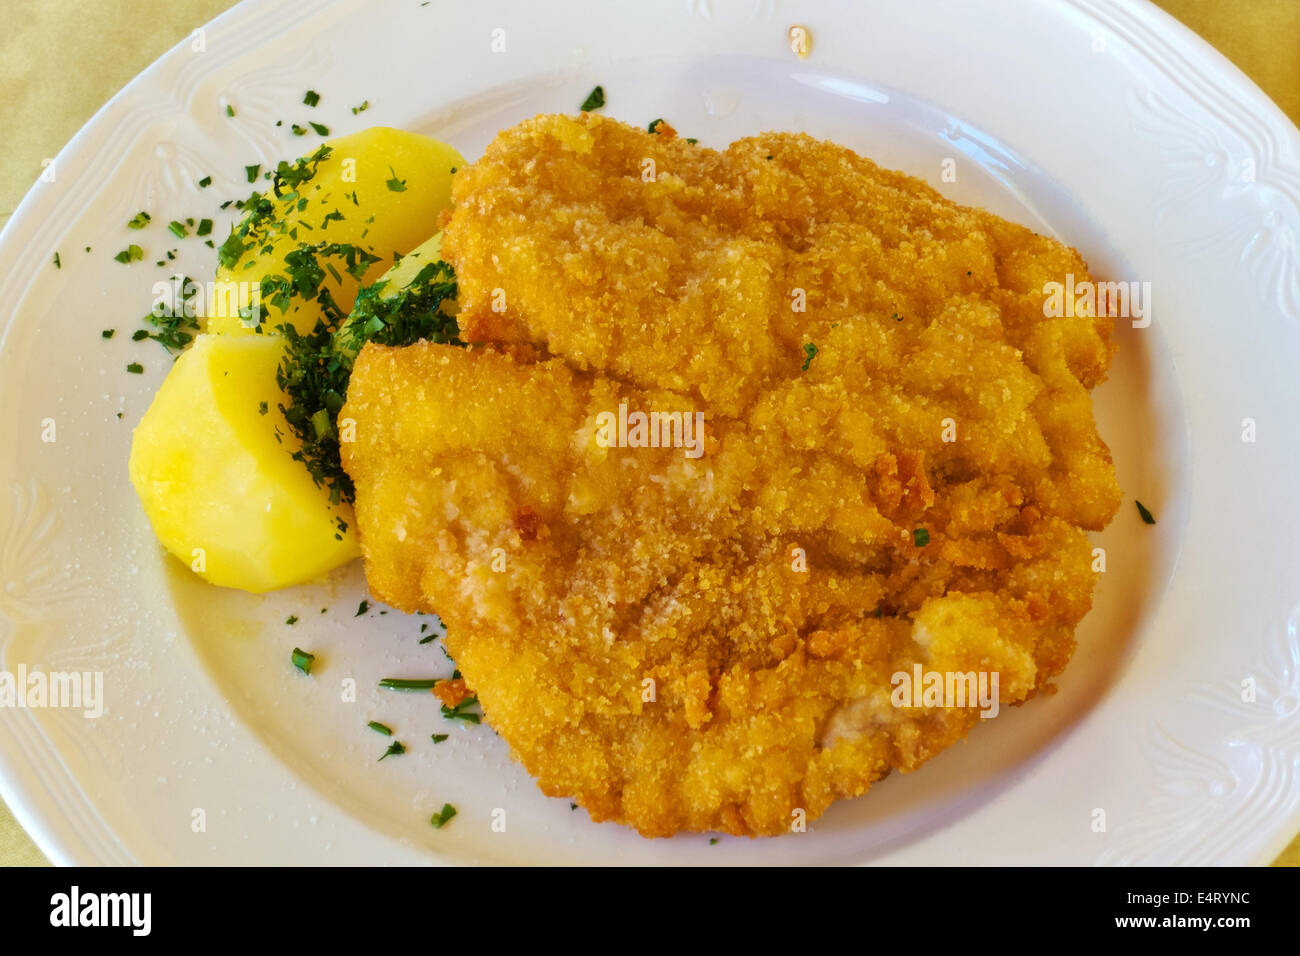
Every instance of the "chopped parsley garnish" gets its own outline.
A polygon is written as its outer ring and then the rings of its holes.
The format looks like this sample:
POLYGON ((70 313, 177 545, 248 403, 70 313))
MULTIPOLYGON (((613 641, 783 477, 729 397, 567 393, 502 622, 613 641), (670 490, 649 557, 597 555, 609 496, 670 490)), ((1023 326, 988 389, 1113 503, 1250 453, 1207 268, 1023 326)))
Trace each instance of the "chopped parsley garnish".
POLYGON ((369 601, 363 599, 359 604, 357 611, 353 617, 358 617, 366 613, 370 608, 369 601))
POLYGON ((126 366, 126 372, 134 374, 141 374, 144 370, 142 365, 140 363, 132 362, 126 366))
POLYGON ((365 111, 369 108, 369 103, 367 99, 358 106, 352 108, 352 114, 355 115, 365 111))
POLYGON ((694 144, 698 144, 699 140, 697 138, 689 137, 685 139, 686 143, 694 145, 694 144))
POLYGON ((593 111, 602 108, 605 104, 605 94, 602 86, 596 85, 585 99, 580 107, 582 112, 593 111))
POLYGON ((422 645, 429 643, 436 639, 437 635, 435 634, 429 634, 429 635, 421 639, 418 643, 422 645))
POLYGON ((212 179, 210 175, 204 177, 197 181, 197 185, 201 188, 206 188, 211 185, 212 179))
POLYGON ((440 259, 423 266, 406 286, 388 295, 388 283, 380 281, 362 290, 358 295, 351 314, 336 336, 338 351, 351 362, 367 342, 391 346, 405 346, 423 340, 444 344, 461 344, 458 338, 459 329, 454 317, 443 311, 444 304, 455 300, 458 293, 455 275, 450 265, 440 259))
POLYGON ((302 136, 307 132, 306 128, 301 126, 294 122, 291 126, 291 132, 296 136, 302 136))
POLYGON ((188 230, 184 223, 174 220, 168 224, 168 230, 178 238, 185 238, 188 234, 188 230))
POLYGON ((189 302, 201 293, 201 286, 184 275, 179 275, 178 294, 170 307, 162 308, 157 305, 143 319, 156 330, 140 329, 133 333, 132 340, 137 342, 149 337, 156 341, 171 353, 179 353, 193 340, 193 333, 199 331, 199 324, 194 316, 197 309, 189 302))
POLYGON ((814 357, 818 354, 819 350, 815 344, 810 342, 803 345, 803 350, 806 357, 801 367, 801 371, 807 371, 814 357))
POLYGON ((309 124, 316 133, 322 136, 328 136, 330 133, 330 129, 324 125, 313 121, 309 121, 309 124))
POLYGON ((193 335, 185 329, 199 330, 199 325, 194 319, 183 314, 171 316, 155 316, 151 313, 147 318, 159 331, 151 333, 144 329, 145 335, 133 334, 133 339, 148 337, 156 341, 171 353, 179 353, 193 340, 193 335))
POLYGON ((453 708, 442 704, 441 711, 443 717, 450 720, 462 720, 468 723, 477 724, 481 723, 481 714, 468 709, 478 704, 477 697, 467 697, 453 708))
MULTIPOLYGON (((292 456, 305 464, 318 486, 328 487, 333 501, 351 501, 355 490, 340 461, 337 416, 344 403, 354 359, 366 342, 400 347, 422 340, 459 345, 457 320, 444 309, 458 295, 454 273, 448 264, 440 260, 424 265, 407 286, 394 291, 382 280, 361 290, 346 321, 339 315, 328 315, 307 335, 296 332, 291 325, 280 325, 287 347, 276 377, 290 403, 281 406, 288 424, 303 444, 292 456)), ((275 292, 263 282, 261 300, 275 304, 275 292)))
POLYGON ((295 625, 299 619, 296 615, 290 615, 285 622, 286 625, 291 626, 295 625))
POLYGON ((375 721, 369 721, 367 727, 377 732, 386 736, 392 736, 393 731, 385 724, 375 721))
POLYGON ((432 742, 436 744, 443 742, 449 738, 449 734, 435 734, 437 733, 431 735, 432 742))
MULTIPOLYGON (((242 316, 247 326, 283 334, 286 350, 277 370, 277 382, 288 398, 280 407, 290 429, 302 442, 292 457, 304 464, 318 486, 328 488, 332 502, 351 501, 355 489, 340 462, 337 417, 343 405, 355 357, 367 341, 400 347, 422 340, 460 345, 458 325, 449 310, 458 294, 454 272, 448 264, 438 260, 423 267, 407 286, 395 290, 382 280, 360 291, 349 315, 335 302, 326 278, 341 282, 345 273, 358 283, 381 258, 351 243, 301 242, 283 257, 283 271, 261 278, 259 302, 242 316), (296 300, 315 303, 322 315, 310 332, 300 332, 290 324, 272 318, 287 313, 296 300)), ((306 207, 305 187, 333 149, 323 144, 307 157, 277 163, 267 193, 256 192, 236 204, 245 215, 218 247, 219 265, 230 271, 248 267, 284 235, 297 241, 297 229, 312 229, 305 221, 290 229, 280 215, 284 205, 306 207)), ((389 190, 403 191, 407 186, 390 166, 389 190)), ((320 228, 345 217, 337 208, 325 216, 320 228)), ((338 538, 347 532, 346 523, 340 522, 338 538)))
MULTIPOLYGON (((245 216, 218 249, 219 264, 228 269, 233 269, 249 249, 263 249, 286 230, 284 220, 278 217, 279 208, 272 198, 266 194, 254 192, 247 199, 236 202, 236 207, 244 211, 245 216)), ((272 177, 272 192, 275 198, 293 199, 299 186, 313 178, 320 162, 331 154, 330 146, 322 146, 309 156, 300 158, 291 163, 282 160, 276 167, 272 177)), ((227 201, 221 208, 226 208, 231 202, 227 201)), ((296 238, 291 229, 290 236, 296 238)))
POLYGON ((227 268, 232 268, 239 261, 247 247, 242 241, 238 232, 233 231, 217 250, 219 263, 227 268))
POLYGON ((114 329, 104 329, 101 334, 103 339, 111 339, 114 335, 116 330, 114 329))
POLYGON ((930 535, 928 530, 924 528, 918 528, 913 531, 913 540, 916 547, 924 547, 930 543, 930 535))
POLYGON ((1143 522, 1149 525, 1156 525, 1156 520, 1150 511, 1139 501, 1135 499, 1135 503, 1140 516, 1143 522))
POLYGON ((256 182, 260 172, 260 164, 254 164, 245 166, 247 182, 252 183, 256 182))
POLYGON ((236 114, 234 109, 232 105, 227 104, 225 108, 226 115, 229 117, 234 117, 236 114))
POLYGON ((296 647, 292 650, 291 657, 291 661, 293 665, 305 674, 310 675, 315 656, 296 647))
POLYGON ((659 125, 665 123, 664 118, 657 118, 649 123, 646 130, 651 133, 657 133, 657 129, 659 125))
POLYGON ((456 808, 449 803, 445 803, 441 810, 431 817, 431 823, 434 828, 442 829, 450 820, 456 816, 457 812, 456 808))
POLYGON ((383 689, 406 691, 423 691, 430 690, 443 679, 439 678, 419 679, 384 678, 379 681, 379 687, 383 689))
POLYGON ((405 747, 400 741, 394 741, 383 755, 378 759, 381 761, 389 756, 398 755, 403 755, 406 751, 405 747))
POLYGON ((55 250, 52 261, 55 267, 61 269, 61 258, 59 253, 55 250))
POLYGON ((269 408, 267 401, 260 401, 258 408, 259 414, 264 415, 268 414, 269 408))
POLYGON ((138 230, 143 228, 151 222, 151 215, 146 211, 140 211, 127 222, 127 227, 131 229, 138 230))
POLYGON ((132 243, 127 248, 115 254, 113 258, 120 263, 127 264, 131 262, 138 261, 143 258, 143 251, 141 247, 132 243))
POLYGON ((308 89, 305 94, 303 101, 305 104, 311 107, 316 107, 320 100, 320 96, 316 91, 308 89))
POLYGON ((714 837, 709 839, 709 845, 717 845, 719 842, 719 838, 714 837))
POLYGON ((196 235, 201 237, 209 235, 212 231, 213 225, 213 221, 207 218, 203 218, 199 222, 196 228, 196 235))

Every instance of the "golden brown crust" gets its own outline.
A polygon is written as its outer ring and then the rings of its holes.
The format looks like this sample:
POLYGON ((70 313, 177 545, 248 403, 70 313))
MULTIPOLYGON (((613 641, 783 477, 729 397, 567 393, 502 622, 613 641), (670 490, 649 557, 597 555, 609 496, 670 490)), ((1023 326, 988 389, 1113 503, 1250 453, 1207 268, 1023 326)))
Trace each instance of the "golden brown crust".
POLYGON ((1094 584, 1085 529, 1105 525, 1119 500, 1108 452, 1095 431, 1087 389, 1104 377, 1112 350, 1108 320, 1043 317, 1042 284, 1088 270, 1073 250, 978 210, 956 207, 922 184, 806 135, 766 134, 716 152, 585 113, 581 118, 542 116, 499 134, 482 160, 460 173, 442 249, 457 268, 464 330, 484 347, 366 348, 357 361, 344 414, 356 420, 357 443, 344 446, 372 591, 398 607, 442 614, 451 651, 491 722, 547 794, 575 797, 596 818, 626 821, 648 836, 695 829, 771 835, 863 791, 892 768, 910 770, 963 736, 979 718, 973 709, 891 706, 891 675, 902 670, 998 670, 1003 703, 1023 702, 1066 665, 1094 584), (597 415, 627 408, 706 413, 704 455, 690 459, 681 448, 604 448, 595 440, 597 415), (643 159, 655 160, 655 182, 642 179, 643 159))

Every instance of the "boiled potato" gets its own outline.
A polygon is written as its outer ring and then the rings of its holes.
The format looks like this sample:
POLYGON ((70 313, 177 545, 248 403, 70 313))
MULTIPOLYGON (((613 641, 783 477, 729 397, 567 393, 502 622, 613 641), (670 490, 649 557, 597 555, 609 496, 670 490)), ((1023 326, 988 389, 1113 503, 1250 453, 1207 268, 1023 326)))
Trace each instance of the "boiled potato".
MULTIPOLYGON (((421 290, 414 287, 415 280, 425 267, 440 260, 442 233, 438 232, 404 256, 377 281, 358 294, 353 311, 334 334, 334 350, 340 359, 349 363, 353 362, 365 342, 374 338, 383 344, 407 344, 388 341, 382 328, 375 328, 371 323, 377 319, 386 323, 402 318, 400 313, 410 309, 419 316, 429 305, 418 298, 421 290), (417 299, 399 301, 404 293, 414 292, 417 299)), ((447 314, 446 310, 455 306, 443 302, 439 307, 447 314)), ((405 331, 413 332, 408 326, 405 331)))
POLYGON ((383 292, 391 293, 406 287, 426 265, 439 259, 443 232, 439 231, 403 256, 400 261, 380 277, 385 284, 383 292))
POLYGON ((211 583, 258 592, 306 582, 358 555, 350 508, 330 505, 328 490, 316 486, 304 465, 289 456, 299 445, 276 406, 288 402, 276 382, 276 370, 284 350, 280 335, 201 335, 176 362, 135 432, 129 462, 129 475, 158 538, 169 551, 211 583))
MULTIPOLYGON (((376 280, 393 263, 394 255, 410 252, 435 229, 440 212, 450 207, 453 170, 466 164, 455 148, 424 136, 392 128, 376 127, 326 142, 332 152, 316 164, 314 175, 295 189, 281 186, 282 196, 277 198, 269 186, 264 197, 272 203, 266 216, 255 216, 265 237, 254 241, 238 240, 221 248, 226 261, 245 247, 236 260, 219 266, 207 312, 206 331, 229 334, 248 333, 253 325, 239 314, 266 277, 302 274, 285 259, 306 243, 347 243, 379 257, 360 281, 347 273, 343 258, 317 256, 323 277, 321 281, 343 313, 348 313, 360 285, 376 280), (331 264, 340 278, 329 273, 331 264)), ((288 321, 300 332, 309 333, 322 313, 318 303, 292 296, 286 313, 262 296, 268 330, 288 321)))

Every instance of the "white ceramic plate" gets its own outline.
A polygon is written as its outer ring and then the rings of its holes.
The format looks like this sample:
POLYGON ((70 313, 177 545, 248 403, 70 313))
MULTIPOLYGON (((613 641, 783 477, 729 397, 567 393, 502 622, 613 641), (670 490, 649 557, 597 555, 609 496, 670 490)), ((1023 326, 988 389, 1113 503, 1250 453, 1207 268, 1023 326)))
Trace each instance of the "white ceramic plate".
POLYGON ((1151 5, 1116 0, 845 2, 502 3, 249 0, 164 56, 111 101, 55 159, 53 181, 37 183, 0 236, 0 670, 103 671, 107 706, 99 720, 64 709, 0 709, 0 790, 51 859, 70 863, 763 862, 1239 863, 1268 861, 1300 826, 1300 510, 1295 493, 1300 469, 1300 134, 1241 73, 1151 5), (1151 282, 1155 317, 1148 329, 1121 324, 1113 376, 1095 395, 1101 431, 1113 449, 1126 502, 1098 543, 1109 559, 1059 693, 1004 715, 913 775, 891 777, 862 799, 837 805, 807 833, 760 841, 690 835, 651 842, 541 795, 488 728, 451 728, 452 740, 434 747, 428 734, 448 729, 427 698, 374 691, 377 678, 446 673, 437 645, 417 645, 418 620, 379 611, 353 618, 365 584, 355 567, 325 583, 259 598, 204 586, 158 549, 125 475, 129 435, 170 363, 154 344, 128 340, 164 271, 149 264, 170 247, 188 275, 211 275, 213 254, 194 240, 164 242, 167 219, 211 215, 216 201, 246 194, 243 166, 299 154, 311 146, 287 127, 313 118, 341 133, 378 123, 434 134, 474 158, 498 129, 541 111, 574 111, 595 82, 605 85, 609 114, 641 124, 660 116, 713 147, 765 129, 801 130, 832 139, 1081 248, 1096 275, 1151 282), (412 752, 381 764, 371 718, 394 725, 412 752), (322 665, 309 681, 287 665, 294 644, 314 649, 322 665), (791 24, 811 30, 812 55, 800 61, 785 44, 791 24), (147 246, 145 261, 125 268, 110 257, 132 240, 147 246), (446 801, 461 814, 441 832, 426 821, 446 801), (140 208, 154 213, 150 230, 130 234, 123 223, 140 208), (1141 525, 1132 498, 1152 506, 1159 524, 1141 525), (341 701, 342 678, 357 680, 358 701, 341 701), (940 181, 943 160, 956 160, 957 182, 940 181), (316 111, 301 104, 308 87, 323 94, 316 111), (1243 419, 1253 419, 1257 440, 1243 441, 1243 419))

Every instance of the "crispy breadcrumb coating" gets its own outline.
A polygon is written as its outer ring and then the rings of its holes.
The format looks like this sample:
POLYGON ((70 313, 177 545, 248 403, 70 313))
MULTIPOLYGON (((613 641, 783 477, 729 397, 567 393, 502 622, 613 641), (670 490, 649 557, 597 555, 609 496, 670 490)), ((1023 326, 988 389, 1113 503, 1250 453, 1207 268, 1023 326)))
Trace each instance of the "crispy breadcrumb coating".
POLYGON ((1120 500, 1108 451, 1093 423, 1089 389, 1104 379, 1112 352, 1110 319, 1043 316, 1043 283, 1089 277, 1076 251, 980 210, 955 206, 916 179, 883 170, 847 149, 802 135, 763 134, 719 152, 589 114, 539 117, 504 131, 458 180, 441 250, 457 269, 463 335, 484 347, 366 347, 356 363, 343 416, 356 420, 356 442, 343 445, 372 592, 404 610, 436 611, 448 625, 447 645, 490 722, 547 794, 574 798, 597 820, 621 820, 654 837, 686 830, 777 835, 897 769, 911 771, 980 722, 975 708, 893 707, 890 677, 919 663, 928 671, 998 671, 1002 703, 1023 703, 1066 666, 1094 584, 1087 530, 1105 526, 1120 500), (600 421, 620 409, 705 414, 703 454, 693 459, 680 447, 603 447, 600 421))

